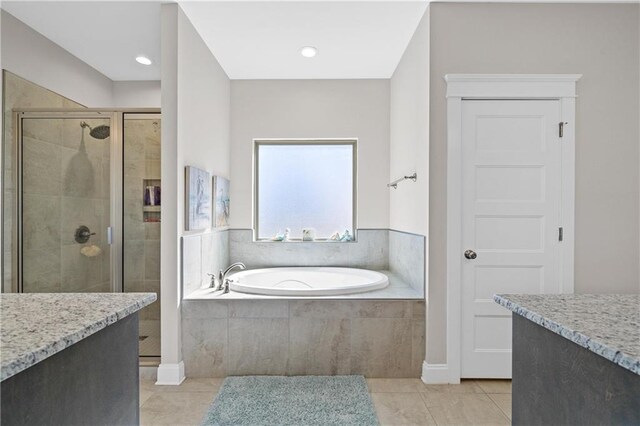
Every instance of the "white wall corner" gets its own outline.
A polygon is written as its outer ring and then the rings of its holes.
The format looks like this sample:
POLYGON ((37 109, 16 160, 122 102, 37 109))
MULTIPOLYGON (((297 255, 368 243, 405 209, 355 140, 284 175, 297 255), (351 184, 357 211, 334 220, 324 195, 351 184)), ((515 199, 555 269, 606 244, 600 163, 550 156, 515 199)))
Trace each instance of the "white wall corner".
POLYGON ((447 364, 430 364, 424 361, 422 371, 422 375, 421 380, 426 384, 446 384, 450 383, 450 375, 449 368, 447 364))
POLYGON ((178 364, 171 364, 161 363, 158 367, 157 374, 157 378, 156 385, 180 385, 185 379, 184 364, 181 360, 178 364))

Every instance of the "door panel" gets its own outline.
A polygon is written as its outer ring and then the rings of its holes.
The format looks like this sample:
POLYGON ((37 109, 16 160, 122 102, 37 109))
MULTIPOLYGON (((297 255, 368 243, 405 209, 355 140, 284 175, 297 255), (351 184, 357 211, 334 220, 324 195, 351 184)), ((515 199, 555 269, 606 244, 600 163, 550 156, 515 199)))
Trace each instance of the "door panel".
POLYGON ((478 256, 474 259, 464 258, 462 269, 462 377, 497 378, 511 376, 511 315, 492 301, 493 293, 557 293, 560 289, 558 228, 560 224, 561 152, 557 128, 560 117, 559 101, 549 100, 532 101, 496 100, 492 101, 462 101, 462 236, 463 250, 472 249, 478 256))
POLYGON ((21 117, 21 130, 19 134, 20 166, 21 245, 20 268, 21 290, 26 293, 43 292, 112 292, 112 266, 111 249, 107 237, 107 228, 111 223, 111 139, 110 135, 111 119, 97 116, 87 115, 83 117, 21 117))

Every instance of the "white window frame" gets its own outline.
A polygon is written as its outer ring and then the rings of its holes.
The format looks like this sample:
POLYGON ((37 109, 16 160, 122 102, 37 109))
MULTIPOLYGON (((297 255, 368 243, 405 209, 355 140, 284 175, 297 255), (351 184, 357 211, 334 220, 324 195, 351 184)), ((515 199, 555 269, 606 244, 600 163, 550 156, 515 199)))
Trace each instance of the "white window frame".
POLYGON ((466 99, 523 99, 551 99, 560 101, 561 119, 564 124, 561 153, 562 157, 562 184, 561 219, 564 233, 561 248, 561 293, 573 293, 574 287, 575 184, 575 110, 576 84, 582 75, 576 74, 549 75, 544 74, 449 74, 444 77, 447 84, 447 249, 446 352, 446 364, 425 364, 423 380, 428 383, 460 383, 461 343, 461 278, 462 246, 461 242, 462 210, 461 196, 462 192, 462 156, 461 139, 462 101, 466 99))
MULTIPOLYGON (((357 166, 358 142, 358 138, 279 138, 271 139, 259 138, 253 140, 254 148, 253 153, 253 242, 268 242, 272 240, 259 237, 259 181, 258 177, 259 163, 259 156, 258 151, 260 146, 267 145, 331 145, 352 146, 352 182, 353 186, 352 191, 352 226, 353 238, 351 242, 357 241, 357 203, 358 173, 357 166)), ((305 243, 332 242, 327 236, 313 241, 305 241, 305 243)), ((302 242, 302 239, 291 239, 290 242, 302 242)))

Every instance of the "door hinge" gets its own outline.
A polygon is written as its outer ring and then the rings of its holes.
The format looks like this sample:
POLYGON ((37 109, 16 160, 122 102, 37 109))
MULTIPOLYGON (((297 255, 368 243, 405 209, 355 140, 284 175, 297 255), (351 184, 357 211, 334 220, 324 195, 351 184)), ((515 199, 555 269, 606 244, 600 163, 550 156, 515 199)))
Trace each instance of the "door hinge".
POLYGON ((564 133, 564 125, 569 123, 567 122, 560 122, 559 125, 559 137, 562 138, 564 133))
POLYGON ((108 226, 106 232, 107 230, 107 244, 109 245, 113 245, 113 228, 110 226, 108 226))
POLYGON ((563 227, 559 227, 558 234, 558 241, 562 242, 563 240, 563 227))

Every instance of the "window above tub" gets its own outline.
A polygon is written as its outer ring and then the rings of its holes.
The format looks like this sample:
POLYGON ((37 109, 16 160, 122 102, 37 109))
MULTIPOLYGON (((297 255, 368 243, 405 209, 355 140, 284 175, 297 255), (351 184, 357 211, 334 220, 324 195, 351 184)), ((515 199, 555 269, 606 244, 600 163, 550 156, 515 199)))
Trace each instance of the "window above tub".
POLYGON ((254 205, 254 236, 257 241, 281 241, 288 230, 288 241, 351 241, 355 239, 356 220, 357 156, 357 142, 354 138, 346 140, 255 140, 254 205))

